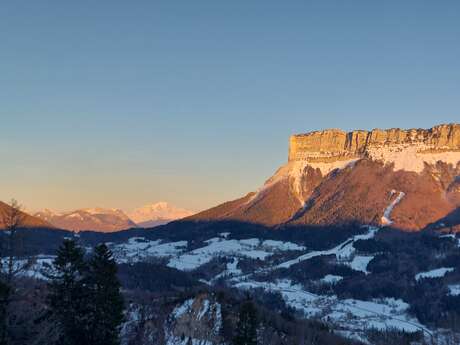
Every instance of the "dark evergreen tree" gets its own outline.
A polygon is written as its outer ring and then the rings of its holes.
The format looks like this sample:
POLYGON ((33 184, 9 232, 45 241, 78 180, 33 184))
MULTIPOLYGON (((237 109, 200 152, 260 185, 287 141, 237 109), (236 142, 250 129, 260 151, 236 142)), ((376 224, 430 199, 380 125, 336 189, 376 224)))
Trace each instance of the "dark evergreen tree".
POLYGON ((57 330, 59 333, 59 345, 65 345, 91 344, 88 340, 88 332, 90 304, 86 279, 88 268, 84 260, 84 255, 83 250, 76 245, 74 241, 69 240, 65 240, 57 252, 57 256, 54 262, 51 270, 48 274, 49 282, 49 304, 53 317, 57 323, 57 330))
POLYGON ((239 319, 237 325, 236 336, 234 339, 234 345, 257 345, 257 328, 258 324, 257 317, 257 312, 255 307, 252 301, 246 300, 242 305, 239 312, 239 319))
POLYGON ((89 264, 89 274, 88 279, 91 302, 90 320, 88 334, 91 336, 91 345, 115 345, 119 344, 119 334, 120 326, 123 320, 123 314, 124 304, 122 296, 120 292, 120 284, 117 278, 117 266, 110 251, 105 244, 100 244, 95 249, 94 254, 89 264))
POLYGON ((6 345, 8 336, 7 329, 7 312, 8 304, 10 296, 10 288, 5 282, 0 279, 0 345, 6 345))

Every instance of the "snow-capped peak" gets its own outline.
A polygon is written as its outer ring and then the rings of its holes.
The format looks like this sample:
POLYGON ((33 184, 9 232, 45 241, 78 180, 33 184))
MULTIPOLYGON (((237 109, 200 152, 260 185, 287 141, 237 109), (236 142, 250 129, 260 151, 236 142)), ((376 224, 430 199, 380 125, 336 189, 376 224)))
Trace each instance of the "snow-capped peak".
POLYGON ((134 210, 128 213, 128 215, 132 220, 138 224, 148 222, 164 220, 173 220, 182 218, 190 216, 194 214, 192 211, 174 206, 165 201, 161 201, 156 203, 148 204, 134 210))

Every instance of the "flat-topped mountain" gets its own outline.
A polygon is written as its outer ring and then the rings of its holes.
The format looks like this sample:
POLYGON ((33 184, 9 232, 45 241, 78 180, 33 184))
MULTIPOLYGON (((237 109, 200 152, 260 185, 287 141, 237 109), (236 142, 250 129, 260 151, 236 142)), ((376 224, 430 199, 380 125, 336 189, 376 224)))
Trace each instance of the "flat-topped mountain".
POLYGON ((350 223, 389 225, 411 231, 423 229, 430 226, 458 229, 460 200, 460 124, 446 124, 427 129, 396 129, 346 132, 336 129, 332 129, 290 136, 288 163, 282 166, 260 189, 241 198, 200 213, 190 218, 203 220, 230 219, 276 226, 287 224, 311 224, 324 225, 350 223))
POLYGON ((397 128, 384 130, 376 129, 369 131, 359 130, 348 132, 337 129, 330 129, 322 131, 317 131, 305 134, 294 135, 290 137, 289 154, 289 161, 298 160, 306 160, 312 162, 327 162, 338 159, 353 158, 363 157, 367 155, 373 156, 383 149, 393 152, 397 152, 407 150, 415 150, 417 154, 443 153, 447 151, 460 151, 460 124, 449 124, 436 126, 430 129, 412 129, 406 130, 397 128))

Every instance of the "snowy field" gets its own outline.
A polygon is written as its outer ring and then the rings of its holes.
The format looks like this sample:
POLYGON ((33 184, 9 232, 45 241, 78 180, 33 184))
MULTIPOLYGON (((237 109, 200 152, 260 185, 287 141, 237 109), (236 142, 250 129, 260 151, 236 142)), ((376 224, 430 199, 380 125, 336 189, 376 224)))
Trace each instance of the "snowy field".
POLYGON ((255 238, 239 240, 230 240, 220 237, 206 240, 207 245, 196 249, 173 258, 169 261, 168 266, 181 270, 188 271, 195 269, 206 263, 210 262, 214 257, 242 257, 261 260, 263 261, 277 252, 288 251, 294 251, 305 250, 305 248, 294 243, 269 240, 262 241, 255 238))
MULTIPOLYGON (((27 260, 15 260, 13 263, 13 270, 18 276, 35 278, 44 280, 46 279, 45 272, 50 270, 52 264, 56 256, 50 255, 39 255, 27 260)), ((2 262, 1 266, 5 271, 8 264, 8 258, 2 258, 2 262)))
MULTIPOLYGON (((288 268, 303 261, 319 256, 331 255, 335 255, 337 260, 343 261, 351 258, 355 252, 354 243, 359 240, 365 240, 373 238, 379 229, 375 227, 369 227, 367 233, 359 235, 356 235, 349 239, 341 243, 335 247, 329 250, 319 251, 312 251, 298 257, 298 258, 279 264, 276 268, 288 268)), ((350 266, 358 268, 358 270, 362 271, 366 269, 368 263, 373 258, 369 256, 370 260, 366 259, 358 258, 353 265, 350 261, 350 266)))
POLYGON ((441 268, 419 273, 415 276, 415 280, 419 281, 420 279, 439 278, 444 276, 449 272, 453 271, 454 269, 453 267, 449 267, 447 268, 443 267, 441 268))
POLYGON ((130 263, 146 261, 150 258, 161 258, 174 256, 183 253, 188 245, 187 241, 170 242, 163 243, 161 240, 151 241, 141 237, 131 237, 127 243, 114 245, 109 243, 108 244, 113 253, 115 258, 118 263, 130 263))
POLYGON ((421 324, 414 318, 408 315, 407 310, 410 306, 403 301, 389 298, 378 300, 368 301, 364 301, 352 299, 339 299, 335 296, 326 296, 314 294, 304 290, 300 285, 295 285, 289 280, 281 280, 273 283, 265 282, 248 281, 235 284, 236 287, 243 289, 251 289, 260 288, 269 292, 280 292, 286 304, 301 312, 306 317, 312 317, 321 319, 358 334, 369 328, 382 329, 393 328, 409 332, 428 331, 425 326, 421 324))

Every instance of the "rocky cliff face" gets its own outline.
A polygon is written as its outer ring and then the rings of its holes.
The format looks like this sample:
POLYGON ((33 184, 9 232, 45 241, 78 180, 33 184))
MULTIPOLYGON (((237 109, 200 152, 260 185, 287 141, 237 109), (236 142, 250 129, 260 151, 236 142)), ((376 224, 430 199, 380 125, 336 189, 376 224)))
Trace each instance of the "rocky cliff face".
POLYGON ((161 302, 157 301, 155 306, 132 304, 130 304, 126 313, 125 322, 122 326, 121 333, 121 345, 142 344, 179 345, 198 344, 208 345, 215 344, 229 344, 222 336, 223 319, 221 305, 213 294, 203 293, 184 301, 175 306, 173 310, 170 310, 170 304, 166 306, 161 306, 161 302))
POLYGON ((415 146, 417 153, 440 153, 448 151, 460 151, 460 124, 449 124, 436 126, 430 129, 413 129, 405 130, 397 128, 384 130, 376 129, 369 131, 360 130, 348 132, 337 129, 332 129, 291 136, 289 150, 289 161, 305 160, 312 162, 329 162, 335 160, 363 157, 367 155, 373 155, 374 150, 384 148, 388 149, 395 148, 399 150, 415 146))
POLYGON ((430 129, 396 129, 346 132, 334 129, 291 136, 288 163, 281 167, 259 190, 242 198, 216 207, 196 215, 191 219, 229 219, 275 226, 290 224, 327 225, 354 222, 384 226, 392 226, 405 230, 414 231, 438 224, 449 224, 450 228, 460 230, 460 218, 455 226, 460 202, 460 124, 438 125, 430 129))

